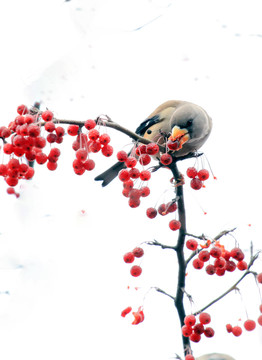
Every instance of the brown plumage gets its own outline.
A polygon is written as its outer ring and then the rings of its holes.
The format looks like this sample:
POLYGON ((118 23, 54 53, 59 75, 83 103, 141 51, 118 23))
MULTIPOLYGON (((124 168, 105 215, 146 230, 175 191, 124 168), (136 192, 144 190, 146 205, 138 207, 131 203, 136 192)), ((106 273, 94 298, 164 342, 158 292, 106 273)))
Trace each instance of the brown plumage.
MULTIPOLYGON (((136 130, 136 133, 141 136, 162 145, 166 142, 168 138, 175 140, 176 134, 183 134, 186 138, 185 142, 180 149, 175 152, 176 157, 184 156, 190 153, 197 151, 204 143, 210 134, 212 127, 212 120, 203 108, 190 102, 175 100, 169 100, 157 107, 139 126, 136 130)), ((117 176, 119 171, 125 167, 124 163, 119 162, 95 178, 96 181, 103 181, 102 186, 106 186, 108 184, 117 176)))

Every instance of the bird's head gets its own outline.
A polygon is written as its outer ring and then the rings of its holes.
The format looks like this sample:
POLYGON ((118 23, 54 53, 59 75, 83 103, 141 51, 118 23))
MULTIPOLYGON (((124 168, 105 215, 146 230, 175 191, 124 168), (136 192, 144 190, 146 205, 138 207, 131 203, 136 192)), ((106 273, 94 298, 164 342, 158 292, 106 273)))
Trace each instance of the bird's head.
POLYGON ((172 142, 177 143, 177 150, 182 149, 184 144, 196 140, 200 140, 211 130, 207 128, 210 127, 210 119, 206 112, 200 107, 196 105, 187 103, 175 110, 170 120, 171 130, 171 136, 167 139, 172 142))

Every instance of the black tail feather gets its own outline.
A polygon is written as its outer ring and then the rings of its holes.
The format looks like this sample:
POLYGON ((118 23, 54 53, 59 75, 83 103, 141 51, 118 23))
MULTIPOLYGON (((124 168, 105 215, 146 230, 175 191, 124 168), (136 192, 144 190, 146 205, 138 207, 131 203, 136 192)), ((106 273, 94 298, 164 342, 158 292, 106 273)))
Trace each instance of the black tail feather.
POLYGON ((104 172, 97 176, 94 180, 97 181, 103 181, 102 184, 103 188, 104 187, 110 183, 118 174, 121 169, 125 168, 125 164, 122 162, 118 162, 104 172))

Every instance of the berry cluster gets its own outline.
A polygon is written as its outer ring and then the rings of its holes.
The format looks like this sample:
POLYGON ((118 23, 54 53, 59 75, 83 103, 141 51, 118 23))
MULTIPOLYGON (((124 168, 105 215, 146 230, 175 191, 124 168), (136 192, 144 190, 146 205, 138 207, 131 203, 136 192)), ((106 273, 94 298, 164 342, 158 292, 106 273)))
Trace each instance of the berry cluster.
POLYGON ((205 312, 203 312, 199 314, 199 321, 200 322, 196 323, 196 318, 193 314, 189 315, 187 315, 184 319, 184 324, 182 327, 182 332, 183 336, 188 337, 189 337, 191 341, 195 342, 199 342, 201 340, 201 336, 203 333, 206 337, 210 338, 214 336, 214 332, 213 328, 204 326, 211 322, 211 318, 209 314, 205 312))
MULTIPOLYGON (((155 218, 159 213, 162 216, 164 216, 170 213, 172 213, 176 211, 177 209, 177 205, 176 201, 171 201, 169 202, 160 204, 157 209, 152 207, 148 208, 146 211, 146 215, 151 219, 155 218)), ((179 220, 174 219, 169 222, 169 228, 173 231, 179 230, 181 226, 181 224, 179 220)))
MULTIPOLYGON (((237 268, 241 271, 247 270, 248 266, 244 259, 245 256, 242 250, 238 247, 233 248, 231 251, 226 250, 224 246, 219 243, 219 241, 216 241, 210 250, 204 249, 200 249, 198 253, 198 257, 193 260, 193 267, 196 269, 202 269, 207 261, 209 264, 205 268, 207 274, 211 275, 215 274, 219 276, 223 276, 227 272, 233 272, 237 268), (213 263, 209 262, 212 258, 213 263)), ((198 242, 194 239, 190 239, 186 241, 186 247, 192 251, 196 251, 198 247, 198 242)))
MULTIPOLYGON (((123 257, 125 263, 133 263, 136 257, 137 258, 141 258, 144 254, 144 250, 140 247, 135 247, 132 252, 127 252, 123 257)), ((135 277, 136 277, 140 276, 142 272, 142 268, 138 265, 133 265, 130 270, 131 275, 135 277)))
POLYGON ((100 151, 104 156, 109 157, 113 154, 113 147, 109 144, 111 140, 109 135, 105 133, 100 134, 99 130, 95 128, 97 124, 94 120, 90 119, 85 121, 84 127, 88 130, 88 134, 84 134, 80 129, 78 125, 69 125, 67 131, 69 135, 73 136, 77 136, 76 140, 74 141, 72 146, 75 151, 76 158, 73 162, 73 166, 74 172, 78 175, 82 175, 85 171, 89 171, 93 170, 95 166, 95 162, 89 158, 89 153, 97 153, 100 151))
POLYGON ((205 181, 209 178, 209 171, 206 169, 202 169, 198 171, 197 170, 195 167, 189 167, 186 172, 187 176, 191 179, 190 184, 191 188, 195 190, 197 190, 201 189, 204 185, 203 181, 204 182, 205 181))

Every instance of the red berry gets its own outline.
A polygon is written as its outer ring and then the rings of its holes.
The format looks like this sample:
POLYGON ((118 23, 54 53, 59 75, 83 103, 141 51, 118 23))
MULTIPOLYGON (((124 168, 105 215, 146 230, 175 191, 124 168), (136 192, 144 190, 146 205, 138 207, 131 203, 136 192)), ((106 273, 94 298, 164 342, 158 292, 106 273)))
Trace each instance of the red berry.
POLYGON ((188 337, 192 334, 193 330, 192 331, 192 327, 185 325, 183 326, 181 327, 183 328, 181 328, 183 336, 188 337))
POLYGON ((51 171, 52 171, 56 170, 57 166, 57 163, 55 162, 48 161, 47 164, 47 168, 51 171))
POLYGON ((215 246, 212 248, 211 247, 210 254, 211 256, 215 258, 219 258, 221 256, 222 252, 220 248, 215 246))
POLYGON ((163 216, 166 215, 167 215, 166 208, 166 204, 162 203, 164 204, 159 205, 158 209, 158 213, 163 216))
POLYGON ((198 246, 198 242, 194 239, 190 239, 186 241, 186 247, 191 250, 194 251, 196 250, 198 246))
MULTIPOLYGON (((129 197, 132 199, 139 199, 141 195, 141 193, 139 189, 132 188, 129 193, 129 197)), ((133 185, 132 186, 133 188, 133 185)))
POLYGON ((124 317, 129 313, 131 312, 132 308, 133 307, 128 306, 130 307, 128 307, 121 312, 121 316, 124 317))
POLYGON ((108 145, 104 145, 102 149, 102 154, 107 157, 110 157, 113 153, 113 147, 111 145, 107 144, 108 145))
POLYGON ((19 162, 20 161, 14 158, 12 159, 10 159, 7 165, 9 169, 18 169, 20 164, 19 162))
POLYGON ((33 115, 27 114, 24 116, 24 120, 25 124, 29 124, 33 123, 35 119, 33 115))
POLYGON ((193 179, 194 178, 197 176, 197 171, 195 167, 189 167, 186 172, 188 177, 193 179))
POLYGON ((261 314, 258 318, 258 320, 257 320, 259 325, 262 326, 262 316, 261 314))
POLYGON ((227 332, 230 333, 231 333, 233 328, 231 324, 227 324, 226 327, 227 332))
POLYGON ((9 128, 5 127, 1 127, 0 132, 0 137, 4 138, 8 138, 11 134, 11 130, 9 128))
POLYGON ((135 152, 137 156, 141 156, 142 154, 146 154, 146 146, 145 144, 141 144, 137 146, 135 150, 135 152))
POLYGON ((206 328, 205 328, 204 332, 205 336, 209 338, 213 337, 215 333, 213 329, 214 328, 208 327, 206 328))
POLYGON ((65 132, 64 128, 60 126, 59 126, 55 128, 55 130, 57 137, 61 138, 62 137, 64 136, 65 132))
POLYGON ((140 174, 140 171, 136 168, 131 168, 129 171, 130 176, 132 179, 136 179, 139 178, 140 174))
POLYGON ((166 166, 172 163, 173 160, 171 155, 167 153, 163 153, 165 154, 162 154, 160 158, 160 162, 164 165, 166 165, 166 166))
POLYGON ((203 324, 199 323, 197 323, 193 328, 194 333, 200 334, 200 335, 204 333, 204 328, 203 324))
POLYGON ((47 155, 42 152, 38 152, 36 155, 36 158, 35 159, 38 164, 44 164, 47 160, 48 156, 47 158, 47 155))
POLYGON ((146 215, 151 219, 155 218, 157 215, 157 211, 156 209, 151 207, 150 209, 149 207, 146 211, 146 215))
POLYGON ((9 187, 6 189, 7 193, 11 195, 11 194, 15 194, 15 192, 14 188, 10 187, 9 187))
POLYGON ((0 176, 6 176, 7 175, 7 171, 8 169, 6 165, 4 164, 0 164, 0 176))
POLYGON ((87 158, 88 153, 86 149, 80 148, 82 149, 78 149, 76 152, 76 158, 80 161, 84 162, 87 158))
POLYGON ((123 169, 119 171, 118 175, 119 179, 123 182, 129 180, 130 178, 129 171, 127 169, 123 169))
POLYGON ((56 142, 57 138, 57 135, 53 133, 49 133, 46 138, 47 142, 52 143, 56 142))
POLYGON ((140 190, 141 194, 141 197, 146 197, 150 194, 150 190, 148 186, 143 186, 143 188, 142 186, 140 190))
POLYGON ((232 272, 236 269, 236 265, 234 261, 230 260, 226 261, 226 271, 232 272))
POLYGON ((193 178, 190 183, 191 188, 195 190, 198 190, 202 188, 203 186, 203 184, 201 180, 197 178, 193 178))
POLYGON ((249 319, 244 322, 244 326, 247 331, 253 331, 255 329, 256 325, 255 321, 249 319))
POLYGON ((210 255, 209 251, 205 250, 203 250, 198 254, 198 257, 201 261, 205 262, 209 260, 210 259, 210 255))
POLYGON ((141 247, 137 247, 133 249, 132 253, 133 253, 135 257, 139 258, 143 256, 144 255, 144 251, 141 247))
POLYGON ((202 269, 204 265, 204 262, 197 258, 193 260, 193 267, 196 269, 202 269))
POLYGON ((226 269, 224 268, 216 268, 216 274, 219 276, 224 276, 226 269))
POLYGON ((171 220, 169 223, 169 228, 173 231, 179 230, 181 228, 181 224, 180 221, 176 220, 171 220))
POLYGON ((188 353, 185 357, 185 360, 195 360, 195 357, 193 355, 189 354, 188 353))
POLYGON ((53 133, 51 132, 55 131, 56 126, 55 125, 51 120, 50 122, 46 122, 44 127, 46 128, 44 129, 48 132, 53 133))
POLYGON ((240 248, 236 247, 237 248, 233 248, 230 253, 232 255, 230 256, 237 260, 240 261, 244 259, 244 254, 242 250, 240 248))
POLYGON ((212 275, 216 273, 216 269, 214 265, 210 264, 208 265, 207 265, 205 269, 208 275, 212 275))
POLYGON ((203 325, 208 324, 211 322, 211 317, 208 313, 204 312, 202 313, 200 313, 199 318, 200 323, 205 324, 203 325))
POLYGON ((128 156, 126 152, 122 150, 123 151, 119 151, 117 154, 117 157, 118 161, 123 162, 125 162, 127 160, 128 156))
POLYGON ((216 258, 216 260, 214 261, 214 265, 217 269, 218 268, 222 269, 226 267, 226 260, 222 257, 218 257, 220 258, 216 258))
POLYGON ((101 148, 101 144, 100 143, 96 141, 92 141, 89 146, 89 150, 94 153, 95 153, 99 152, 101 148))
POLYGON ((260 274, 257 274, 256 278, 258 282, 262 284, 262 273, 258 273, 260 274))
POLYGON ((201 339, 201 335, 197 333, 192 333, 190 336, 190 340, 194 342, 199 342, 201 339))
POLYGON ((123 256, 124 262, 128 263, 132 263, 134 261, 135 257, 133 253, 134 252, 129 252, 127 253, 123 256))
POLYGON ((46 139, 44 137, 40 136, 39 136, 35 138, 35 147, 40 148, 38 149, 43 149, 45 147, 46 143, 46 139))
POLYGON ((133 189, 134 184, 132 180, 130 179, 128 180, 123 182, 123 185, 124 189, 128 189, 130 191, 132 189, 133 189))
POLYGON ((34 138, 40 135, 40 127, 38 125, 34 124, 29 124, 27 130, 28 128, 28 134, 30 137, 34 137, 34 138))
POLYGON ((247 270, 248 266, 246 262, 242 260, 243 261, 239 261, 237 264, 237 268, 241 271, 247 270))
POLYGON ((76 136, 78 134, 79 126, 77 125, 69 125, 67 129, 67 133, 71 136, 76 136))
POLYGON ((209 174, 208 170, 204 169, 200 170, 197 174, 198 178, 203 181, 207 180, 209 178, 209 174))
POLYGON ((177 209, 177 205, 175 201, 172 201, 166 204, 166 212, 169 213, 175 212, 177 209))
POLYGON ((26 105, 22 104, 23 105, 19 105, 17 108, 17 113, 21 115, 26 114, 27 114, 29 110, 28 109, 26 105))
POLYGON ((142 268, 140 267, 141 266, 135 265, 131 267, 130 272, 132 276, 136 277, 140 276, 142 272, 142 268))
POLYGON ((43 112, 42 115, 41 114, 43 120, 47 122, 52 120, 53 118, 53 113, 51 111, 47 110, 43 112))
POLYGON ((130 198, 128 203, 131 208, 135 208, 139 206, 140 204, 140 199, 138 198, 130 198))
POLYGON ((150 155, 156 155, 159 151, 159 146, 155 143, 151 143, 147 145, 146 148, 146 153, 150 155))
POLYGON ((99 138, 99 142, 103 145, 105 145, 109 144, 110 140, 111 140, 109 135, 105 133, 103 134, 101 134, 99 138))
POLYGON ((131 156, 129 156, 125 162, 126 167, 130 168, 134 168, 136 166, 137 162, 136 158, 131 156))
POLYGON ((19 167, 19 172, 22 176, 23 175, 28 171, 29 167, 28 165, 23 163, 24 164, 20 164, 19 167))
POLYGON ((143 154, 141 155, 140 155, 139 159, 139 163, 144 166, 148 165, 151 161, 151 157, 147 154, 143 154))
POLYGON ((87 159, 84 163, 83 165, 84 165, 85 170, 89 171, 93 170, 95 166, 95 162, 91 159, 87 159))
POLYGON ((89 131, 88 136, 90 140, 95 141, 99 138, 100 134, 98 130, 97 129, 93 129, 89 131))
POLYGON ((185 316, 184 320, 184 324, 188 326, 189 327, 191 327, 195 325, 196 321, 196 317, 193 314, 185 316))
POLYGON ((174 151, 179 150, 177 149, 181 146, 180 145, 179 141, 174 141, 168 140, 166 144, 169 150, 173 150, 174 151))
POLYGON ((14 177, 7 176, 5 179, 7 184, 10 186, 12 186, 12 187, 17 185, 18 183, 18 179, 16 178, 12 178, 14 177))
POLYGON ((85 126, 87 130, 91 130, 91 129, 95 128, 96 124, 97 123, 93 120, 92 119, 88 119, 87 121, 86 119, 84 126, 85 126))
POLYGON ((150 171, 146 170, 142 170, 140 173, 140 178, 142 181, 146 181, 150 180, 151 176, 151 175, 150 171))
POLYGON ((9 155, 13 153, 14 148, 12 144, 8 143, 6 143, 5 145, 4 143, 3 150, 5 154, 9 154, 9 155))

